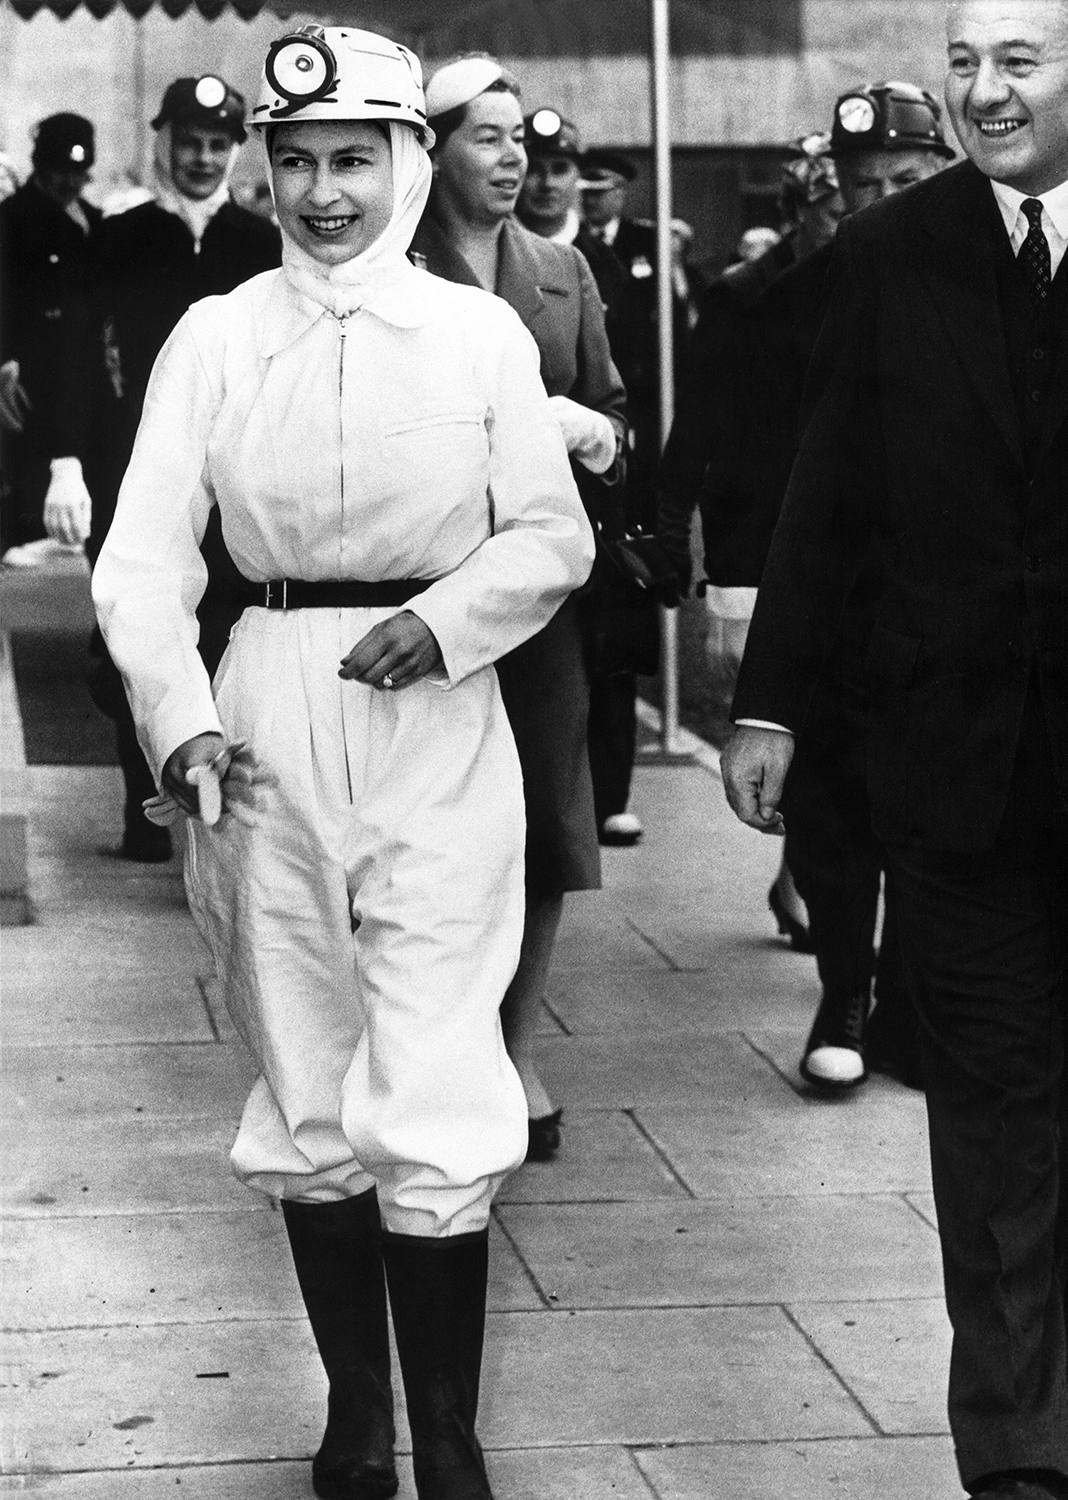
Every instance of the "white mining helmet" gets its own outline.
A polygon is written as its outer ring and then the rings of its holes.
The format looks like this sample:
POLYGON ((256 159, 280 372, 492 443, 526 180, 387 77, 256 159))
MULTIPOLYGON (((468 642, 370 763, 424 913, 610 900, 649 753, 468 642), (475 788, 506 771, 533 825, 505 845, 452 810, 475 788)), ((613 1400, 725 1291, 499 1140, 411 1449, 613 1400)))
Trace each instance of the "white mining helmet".
POLYGON ((265 61, 259 97, 247 120, 250 126, 261 128, 285 122, 376 119, 393 120, 410 125, 427 150, 433 145, 434 135, 427 125, 420 59, 406 48, 378 34, 354 28, 308 25, 272 43, 265 61))

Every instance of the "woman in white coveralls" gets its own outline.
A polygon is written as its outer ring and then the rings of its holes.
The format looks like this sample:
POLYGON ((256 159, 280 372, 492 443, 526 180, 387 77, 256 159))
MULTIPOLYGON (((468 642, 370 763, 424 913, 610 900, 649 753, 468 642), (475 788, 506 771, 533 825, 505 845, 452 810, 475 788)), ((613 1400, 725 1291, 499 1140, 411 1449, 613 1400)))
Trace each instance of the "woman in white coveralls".
POLYGON ((247 1184, 281 1199, 296 1269, 330 1385, 326 1433, 312 1470, 316 1494, 336 1500, 373 1500, 396 1493, 385 1286, 393 1313, 421 1500, 484 1500, 490 1493, 475 1428, 485 1306, 488 1213, 495 1188, 525 1154, 525 1095, 503 1045, 497 1010, 516 966, 523 923, 524 820, 519 765, 491 663, 542 627, 589 572, 594 548, 528 332, 500 298, 417 271, 404 257, 425 203, 431 176, 419 61, 401 46, 362 30, 308 27, 271 45, 252 125, 264 128, 284 252, 283 267, 192 306, 159 355, 114 523, 93 576, 94 597, 109 649, 122 671, 144 749, 164 791, 191 816, 186 873, 192 908, 213 949, 229 1008, 260 1069, 232 1153, 235 1171, 247 1184), (206 581, 198 545, 212 504, 251 595, 212 688, 196 651, 194 610, 206 581), (221 781, 223 817, 209 825, 212 775, 221 781))

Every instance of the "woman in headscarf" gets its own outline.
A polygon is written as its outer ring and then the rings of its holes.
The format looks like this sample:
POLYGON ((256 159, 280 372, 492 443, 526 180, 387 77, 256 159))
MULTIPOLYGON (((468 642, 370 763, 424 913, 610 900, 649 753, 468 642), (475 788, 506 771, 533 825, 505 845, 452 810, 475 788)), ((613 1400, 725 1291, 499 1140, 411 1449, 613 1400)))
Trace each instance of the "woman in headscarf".
POLYGON ((405 257, 430 186, 420 64, 405 48, 358 29, 308 27, 271 45, 253 125, 264 126, 284 267, 190 309, 158 359, 116 517, 93 577, 99 620, 128 687, 142 743, 166 797, 190 815, 187 881, 193 910, 214 951, 228 1007, 260 1070, 231 1153, 236 1173, 251 1186, 281 1199, 299 1280, 330 1384, 327 1430, 312 1470, 317 1494, 337 1500, 368 1500, 396 1492, 385 1285, 393 1313, 421 1500, 484 1500, 490 1493, 475 1428, 485 1309, 488 1217, 494 1189, 524 1155, 526 1114, 521 1085, 504 1048, 497 1011, 518 959, 523 919, 523 811, 520 766, 491 663, 541 627, 590 570, 593 541, 539 375, 536 345, 504 302, 419 272, 405 257), (196 652, 193 613, 205 577, 197 543, 213 504, 250 596, 212 688, 196 652))
MULTIPOLYGON (((413 246, 419 261, 436 275, 491 291, 514 307, 538 345, 542 376, 566 443, 582 498, 593 520, 621 506, 626 444, 625 392, 608 350, 601 299, 586 260, 573 246, 557 244, 526 231, 513 214, 526 169, 523 119, 516 82, 491 56, 462 57, 436 71, 427 89, 428 115, 436 134, 434 191, 413 246)), ((599 849, 587 744, 589 686, 576 600, 569 597, 542 631, 498 662, 498 675, 523 768, 527 823, 526 916, 522 958, 502 1011, 506 1039, 526 1092, 529 1120, 528 1159, 550 1160, 558 1150, 560 1117, 537 1070, 534 1051, 540 1011, 566 892, 600 887, 599 849)))

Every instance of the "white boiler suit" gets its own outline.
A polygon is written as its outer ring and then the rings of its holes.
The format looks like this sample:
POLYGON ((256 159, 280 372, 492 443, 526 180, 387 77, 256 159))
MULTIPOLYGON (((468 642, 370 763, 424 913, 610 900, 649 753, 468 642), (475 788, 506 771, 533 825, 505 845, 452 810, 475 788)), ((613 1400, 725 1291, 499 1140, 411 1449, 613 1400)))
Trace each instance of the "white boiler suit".
POLYGON ((246 740, 271 779, 250 822, 228 814, 213 829, 191 820, 186 874, 193 912, 212 947, 232 1017, 260 1069, 232 1151, 235 1172, 255 1189, 289 1198, 327 1202, 377 1185, 386 1228, 403 1234, 452 1235, 484 1227, 495 1187, 523 1157, 527 1132, 524 1093, 502 1043, 497 1009, 516 966, 523 923, 523 807, 519 765, 491 663, 542 627, 591 568, 592 539, 538 372, 537 346, 504 301, 404 265, 394 287, 367 308, 339 320, 274 271, 190 308, 158 359, 114 523, 94 573, 94 595, 109 649, 123 673, 144 748, 157 775, 176 746, 207 730, 246 740), (206 579, 198 547, 211 503, 219 504, 226 545, 248 579, 439 579, 406 606, 432 629, 445 664, 436 677, 392 693, 338 678, 339 659, 390 609, 245 610, 211 689, 196 650, 195 608, 206 579))

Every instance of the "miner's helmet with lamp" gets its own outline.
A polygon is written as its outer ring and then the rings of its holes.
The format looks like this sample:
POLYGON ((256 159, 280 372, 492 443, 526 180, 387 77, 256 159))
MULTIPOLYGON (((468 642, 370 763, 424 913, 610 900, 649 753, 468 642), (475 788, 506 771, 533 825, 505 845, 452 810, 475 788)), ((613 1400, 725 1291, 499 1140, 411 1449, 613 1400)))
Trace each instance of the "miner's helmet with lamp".
POLYGON ((88 119, 72 112, 62 112, 43 119, 35 129, 32 157, 35 170, 58 172, 88 172, 95 162, 95 144, 94 127, 88 119))
POLYGON ((350 27, 326 27, 310 24, 273 42, 266 57, 258 100, 246 120, 251 128, 264 128, 289 122, 359 120, 395 121, 411 127, 426 150, 434 144, 434 132, 428 127, 420 61, 410 50, 377 34, 350 27))
POLYGON ((247 138, 244 125, 245 103, 243 96, 216 75, 208 74, 197 77, 185 77, 174 80, 165 91, 159 112, 151 122, 153 129, 158 130, 167 123, 173 126, 193 126, 226 133, 239 145, 247 138))
POLYGON ((555 109, 541 108, 524 117, 524 145, 528 157, 566 157, 578 162, 582 155, 580 141, 577 129, 573 123, 563 118, 555 109))
POLYGON ((931 92, 907 83, 890 80, 851 90, 839 98, 835 105, 829 152, 835 157, 865 151, 908 150, 930 150, 950 160, 956 154, 946 141, 941 126, 941 109, 931 92))

